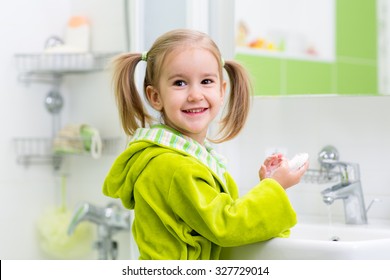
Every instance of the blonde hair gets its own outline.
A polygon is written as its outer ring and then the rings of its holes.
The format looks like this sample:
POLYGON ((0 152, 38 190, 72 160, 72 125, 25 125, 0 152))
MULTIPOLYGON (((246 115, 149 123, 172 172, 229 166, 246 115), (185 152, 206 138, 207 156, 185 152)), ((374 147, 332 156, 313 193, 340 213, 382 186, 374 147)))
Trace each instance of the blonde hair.
MULTIPOLYGON (((236 62, 230 60, 223 62, 220 52, 216 44, 208 35, 198 31, 183 29, 179 29, 165 33, 157 39, 147 53, 147 62, 144 81, 144 89, 145 99, 149 102, 146 96, 146 86, 152 86, 157 87, 163 63, 166 56, 176 48, 188 45, 195 45, 210 51, 218 61, 221 83, 223 78, 222 71, 224 67, 229 77, 230 85, 230 91, 226 114, 221 118, 219 132, 222 136, 212 142, 220 143, 232 139, 240 132, 246 121, 249 111, 250 98, 252 89, 248 74, 244 68, 236 62)), ((127 53, 119 56, 114 60, 114 67, 113 82, 116 100, 123 129, 127 135, 133 135, 137 128, 153 124, 154 120, 144 107, 142 99, 137 89, 134 76, 137 64, 145 58, 145 54, 137 53, 127 53)))

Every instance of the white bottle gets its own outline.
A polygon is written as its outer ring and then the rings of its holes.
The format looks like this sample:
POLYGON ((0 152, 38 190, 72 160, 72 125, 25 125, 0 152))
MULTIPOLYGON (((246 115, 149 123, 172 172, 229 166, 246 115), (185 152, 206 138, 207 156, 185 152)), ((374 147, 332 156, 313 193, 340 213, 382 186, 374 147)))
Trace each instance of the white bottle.
POLYGON ((75 52, 81 52, 81 53, 90 51, 90 25, 88 19, 82 16, 74 16, 69 19, 65 33, 64 40, 67 47, 75 52))

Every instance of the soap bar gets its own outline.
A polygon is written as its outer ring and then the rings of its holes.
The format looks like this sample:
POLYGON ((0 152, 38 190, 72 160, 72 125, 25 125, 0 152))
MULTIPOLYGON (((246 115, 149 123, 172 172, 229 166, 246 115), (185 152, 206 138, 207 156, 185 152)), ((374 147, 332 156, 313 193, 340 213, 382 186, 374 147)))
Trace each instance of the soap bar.
POLYGON ((290 170, 294 171, 298 170, 307 162, 309 157, 308 153, 300 153, 296 155, 295 155, 288 163, 290 170))

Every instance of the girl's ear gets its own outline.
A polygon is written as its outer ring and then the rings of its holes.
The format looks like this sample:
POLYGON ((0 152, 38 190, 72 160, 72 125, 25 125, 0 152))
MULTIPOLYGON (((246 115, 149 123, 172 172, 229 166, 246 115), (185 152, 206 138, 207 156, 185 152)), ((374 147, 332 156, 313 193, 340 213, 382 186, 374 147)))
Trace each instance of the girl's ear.
POLYGON ((147 86, 146 89, 146 94, 150 104, 155 110, 160 111, 163 109, 163 105, 161 100, 159 92, 152 86, 147 86))
POLYGON ((223 102, 226 91, 226 88, 227 84, 225 80, 222 82, 221 91, 220 95, 221 93, 221 98, 222 102, 223 102))

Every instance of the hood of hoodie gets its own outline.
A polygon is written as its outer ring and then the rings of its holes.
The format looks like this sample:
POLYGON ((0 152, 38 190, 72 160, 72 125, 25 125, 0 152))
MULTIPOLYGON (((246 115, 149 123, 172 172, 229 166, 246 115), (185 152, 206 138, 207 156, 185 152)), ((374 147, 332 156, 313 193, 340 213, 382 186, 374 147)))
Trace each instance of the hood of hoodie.
POLYGON ((138 177, 142 172, 142 171, 153 157, 152 153, 148 153, 148 147, 155 146, 155 144, 147 142, 138 142, 131 145, 116 159, 109 172, 104 182, 103 189, 103 194, 113 198, 120 198, 124 207, 130 209, 134 209, 134 185, 138 177))

